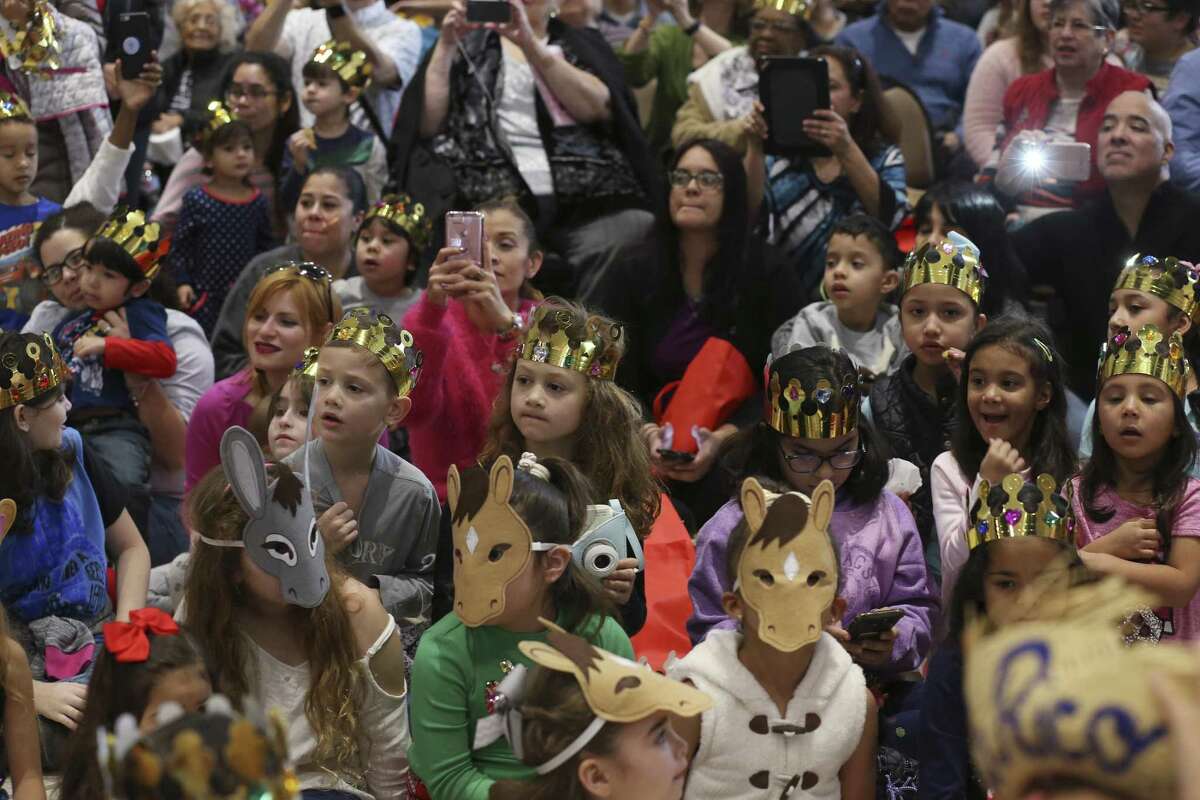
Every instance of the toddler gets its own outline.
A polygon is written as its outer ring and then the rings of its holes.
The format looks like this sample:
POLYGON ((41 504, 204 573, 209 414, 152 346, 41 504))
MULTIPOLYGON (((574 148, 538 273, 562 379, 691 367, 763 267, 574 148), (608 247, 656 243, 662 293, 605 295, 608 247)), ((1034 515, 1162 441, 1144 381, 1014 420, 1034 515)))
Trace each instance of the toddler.
POLYGON ((417 266, 431 237, 431 224, 422 204, 413 202, 407 194, 387 195, 368 211, 358 231, 355 244, 355 259, 358 275, 334 281, 333 288, 346 310, 365 307, 400 321, 422 296, 421 290, 413 286, 417 266))

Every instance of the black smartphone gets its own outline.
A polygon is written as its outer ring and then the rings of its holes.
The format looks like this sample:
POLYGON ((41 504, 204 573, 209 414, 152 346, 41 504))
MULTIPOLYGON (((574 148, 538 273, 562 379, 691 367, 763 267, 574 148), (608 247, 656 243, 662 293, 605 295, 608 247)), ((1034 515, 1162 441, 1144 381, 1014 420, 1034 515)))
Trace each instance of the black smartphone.
POLYGON ((803 130, 803 121, 813 116, 814 110, 830 108, 828 65, 824 59, 799 57, 770 57, 764 59, 764 65, 760 73, 759 95, 765 111, 765 119, 768 129, 768 137, 764 145, 764 152, 772 155, 813 157, 831 155, 831 151, 810 138, 803 130))
POLYGON ((466 9, 466 20, 470 23, 480 24, 485 23, 508 24, 512 19, 512 9, 508 0, 467 0, 466 9))
POLYGON ((682 464, 687 464, 695 461, 695 454, 684 452, 661 448, 657 452, 664 461, 682 464))
POLYGON ((122 78, 128 80, 136 79, 141 73, 145 65, 149 61, 152 46, 150 16, 145 12, 119 13, 114 31, 114 35, 119 45, 122 78))
POLYGON ((858 615, 852 620, 847 628, 852 640, 860 640, 870 638, 876 638, 891 630, 904 615, 903 609, 883 608, 868 611, 858 615))

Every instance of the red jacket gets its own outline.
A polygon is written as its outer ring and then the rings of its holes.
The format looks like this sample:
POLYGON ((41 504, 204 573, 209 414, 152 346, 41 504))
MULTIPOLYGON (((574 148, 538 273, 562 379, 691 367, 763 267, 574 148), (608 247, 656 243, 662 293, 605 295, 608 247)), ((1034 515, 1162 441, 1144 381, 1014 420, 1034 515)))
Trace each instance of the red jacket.
MULTIPOLYGON (((1152 86, 1150 80, 1145 76, 1105 62, 1086 84, 1084 97, 1079 107, 1074 140, 1091 145, 1091 174, 1087 181, 1080 185, 1076 194, 1076 201, 1088 195, 1103 191, 1105 184, 1095 165, 1098 134, 1107 106, 1118 95, 1126 91, 1144 91, 1152 86)), ((1003 102, 1005 138, 1001 147, 1002 153, 1017 133, 1024 130, 1042 130, 1049 119, 1052 105, 1059 97, 1054 67, 1043 71, 1021 77, 1012 83, 1006 91, 1003 102)))

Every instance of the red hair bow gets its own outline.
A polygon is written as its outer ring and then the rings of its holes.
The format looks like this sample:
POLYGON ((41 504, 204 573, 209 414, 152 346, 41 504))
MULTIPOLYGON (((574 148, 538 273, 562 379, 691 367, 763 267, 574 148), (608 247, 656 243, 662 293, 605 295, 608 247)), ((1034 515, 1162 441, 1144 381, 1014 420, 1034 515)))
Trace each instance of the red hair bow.
POLYGON ((104 646, 112 653, 117 661, 123 663, 145 662, 149 658, 150 646, 147 629, 157 635, 175 635, 181 630, 172 617, 159 609, 150 607, 132 611, 130 615, 130 622, 112 622, 103 624, 104 646))

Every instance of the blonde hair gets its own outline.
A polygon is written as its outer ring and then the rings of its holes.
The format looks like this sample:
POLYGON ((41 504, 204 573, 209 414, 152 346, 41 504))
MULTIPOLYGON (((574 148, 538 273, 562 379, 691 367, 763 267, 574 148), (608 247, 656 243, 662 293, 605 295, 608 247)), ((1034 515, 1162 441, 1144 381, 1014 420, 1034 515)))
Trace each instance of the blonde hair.
MULTIPOLYGON (((572 462, 588 477, 597 495, 592 502, 606 502, 610 499, 620 500, 632 525, 642 539, 648 536, 661 507, 661 486, 653 475, 648 450, 641 435, 642 415, 639 401, 611 380, 587 378, 587 404, 579 430, 572 462)), ((525 441, 512 418, 511 397, 516 368, 514 361, 504 388, 496 399, 480 463, 489 464, 501 454, 516 460, 525 451, 525 441)), ((603 332, 608 340, 607 346, 623 354, 625 345, 620 329, 612 320, 557 297, 552 297, 545 303, 571 314, 575 321, 586 320, 585 324, 603 332)))
MULTIPOLYGON (((356 641, 347 609, 343 604, 343 587, 346 577, 331 554, 326 557, 332 586, 321 604, 313 609, 296 609, 304 617, 304 650, 311 680, 305 697, 305 715, 317 740, 315 763, 355 785, 361 785, 369 754, 360 752, 358 712, 366 690, 359 666, 356 641)), ((249 690, 249 662, 245 639, 237 633, 238 612, 248 604, 239 580, 243 549, 199 544, 193 549, 185 586, 186 625, 208 657, 220 691, 239 706, 249 690)), ((203 536, 219 540, 239 541, 248 518, 230 489, 220 465, 208 473, 188 496, 188 517, 203 536)), ((267 466, 269 480, 290 467, 273 462, 267 466)))
POLYGON ((220 30, 217 46, 217 50, 221 52, 231 52, 236 49, 238 37, 242 30, 243 23, 235 9, 233 4, 224 0, 177 0, 171 11, 171 17, 182 37, 182 28, 187 16, 196 6, 206 3, 214 7, 219 22, 220 30))

